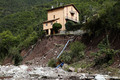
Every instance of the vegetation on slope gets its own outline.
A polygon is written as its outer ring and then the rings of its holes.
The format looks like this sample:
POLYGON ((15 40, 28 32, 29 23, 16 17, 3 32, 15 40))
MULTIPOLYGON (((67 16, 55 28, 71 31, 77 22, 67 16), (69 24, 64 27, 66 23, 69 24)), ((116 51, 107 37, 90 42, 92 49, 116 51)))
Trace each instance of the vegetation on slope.
POLYGON ((63 5, 64 5, 72 3, 77 7, 80 12, 80 23, 87 21, 87 23, 82 27, 86 30, 88 30, 90 35, 98 35, 102 32, 104 32, 107 34, 113 31, 116 33, 119 33, 120 29, 120 9, 120 1, 118 0, 58 0, 60 1, 56 0, 11 0, 9 1, 5 0, 1 0, 0 3, 0 58, 0 62, 7 56, 9 56, 13 54, 19 54, 22 49, 27 48, 36 42, 38 38, 40 38, 44 35, 44 31, 42 31, 42 22, 47 19, 46 16, 47 15, 46 10, 51 8, 52 4, 55 7, 60 6, 62 6, 58 4, 63 3, 63 5))

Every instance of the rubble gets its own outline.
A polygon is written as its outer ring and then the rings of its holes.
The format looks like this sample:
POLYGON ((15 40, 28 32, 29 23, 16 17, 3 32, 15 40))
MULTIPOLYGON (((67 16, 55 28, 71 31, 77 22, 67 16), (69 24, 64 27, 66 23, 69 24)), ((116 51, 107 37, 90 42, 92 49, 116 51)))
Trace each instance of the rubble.
POLYGON ((25 65, 15 66, 11 65, 5 66, 1 66, 0 64, 0 80, 79 80, 83 79, 86 80, 88 79, 92 80, 90 79, 103 80, 109 79, 111 78, 107 75, 106 77, 106 75, 94 74, 93 75, 84 73, 70 72, 65 71, 61 68, 56 68, 58 69, 54 68, 46 67, 30 66, 25 65))

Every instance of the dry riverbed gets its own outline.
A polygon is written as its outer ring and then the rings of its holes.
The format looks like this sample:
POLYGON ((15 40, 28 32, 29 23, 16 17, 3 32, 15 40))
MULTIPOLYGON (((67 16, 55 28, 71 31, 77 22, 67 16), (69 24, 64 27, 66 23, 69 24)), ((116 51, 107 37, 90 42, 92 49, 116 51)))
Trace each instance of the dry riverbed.
POLYGON ((118 78, 120 77, 110 77, 109 75, 95 74, 80 73, 74 72, 69 72, 62 70, 64 69, 58 68, 59 69, 47 67, 33 66, 22 65, 18 66, 9 65, 7 66, 0 66, 0 80, 95 80, 93 79, 100 80, 119 80, 118 78))

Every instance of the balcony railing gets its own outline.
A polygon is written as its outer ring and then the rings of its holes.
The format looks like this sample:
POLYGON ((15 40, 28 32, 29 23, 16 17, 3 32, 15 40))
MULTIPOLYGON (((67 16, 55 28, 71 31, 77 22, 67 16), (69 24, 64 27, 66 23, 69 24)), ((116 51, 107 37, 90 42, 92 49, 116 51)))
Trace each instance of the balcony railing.
POLYGON ((67 17, 64 18, 75 22, 80 22, 76 19, 74 19, 71 17, 65 16, 67 17))

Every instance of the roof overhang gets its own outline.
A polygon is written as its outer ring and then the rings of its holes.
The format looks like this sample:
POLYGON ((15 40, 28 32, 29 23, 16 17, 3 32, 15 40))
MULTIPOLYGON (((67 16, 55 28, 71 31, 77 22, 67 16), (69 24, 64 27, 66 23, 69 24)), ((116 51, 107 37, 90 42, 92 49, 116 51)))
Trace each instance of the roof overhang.
POLYGON ((55 18, 57 19, 48 20, 43 22, 43 23, 47 23, 55 21, 59 19, 60 18, 55 18))
POLYGON ((50 11, 62 8, 69 6, 73 6, 76 10, 79 14, 80 13, 79 10, 74 6, 76 5, 70 4, 67 5, 58 7, 46 10, 49 11, 50 11))

